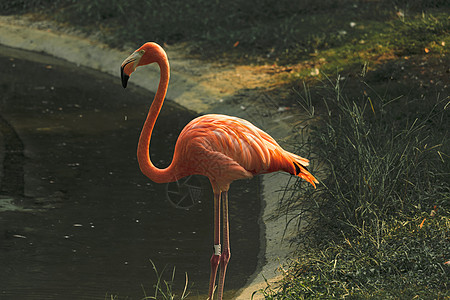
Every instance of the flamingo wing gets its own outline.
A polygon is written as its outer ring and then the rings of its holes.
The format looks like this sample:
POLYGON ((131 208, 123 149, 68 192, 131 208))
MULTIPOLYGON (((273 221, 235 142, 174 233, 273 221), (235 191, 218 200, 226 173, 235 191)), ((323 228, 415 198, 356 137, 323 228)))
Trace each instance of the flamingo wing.
POLYGON ((183 157, 182 170, 179 172, 190 170, 189 173, 195 173, 208 176, 212 183, 216 182, 226 190, 233 180, 252 177, 253 175, 273 172, 281 170, 303 178, 314 185, 315 179, 307 170, 308 160, 282 149, 272 137, 246 120, 223 115, 211 114, 194 119, 184 128, 179 137, 175 151, 175 157, 183 157))

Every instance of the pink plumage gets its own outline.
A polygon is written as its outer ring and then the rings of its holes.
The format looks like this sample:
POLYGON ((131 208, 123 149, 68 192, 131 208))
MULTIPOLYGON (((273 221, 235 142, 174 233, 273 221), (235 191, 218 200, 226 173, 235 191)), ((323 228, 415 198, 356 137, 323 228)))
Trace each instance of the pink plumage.
POLYGON ((240 118, 216 114, 211 114, 196 118, 187 125, 180 134, 175 149, 174 158, 177 162, 177 172, 181 177, 192 174, 199 174, 207 176, 210 180, 215 190, 220 191, 226 191, 233 180, 249 178, 254 175, 280 171, 284 171, 303 178, 315 186, 316 179, 307 171, 308 160, 284 150, 272 137, 249 122, 240 118))

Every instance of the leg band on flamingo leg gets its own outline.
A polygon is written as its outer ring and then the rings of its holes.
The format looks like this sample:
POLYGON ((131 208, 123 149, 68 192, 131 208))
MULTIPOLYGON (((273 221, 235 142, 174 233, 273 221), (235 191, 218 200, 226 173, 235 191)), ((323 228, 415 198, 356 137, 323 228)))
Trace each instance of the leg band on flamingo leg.
POLYGON ((223 208, 223 235, 224 233, 223 242, 223 251, 220 257, 220 263, 221 267, 219 276, 218 291, 217 290, 218 299, 222 299, 223 295, 225 276, 228 263, 231 255, 230 251, 229 234, 228 209, 228 195, 226 191, 222 192, 223 208))
POLYGON ((221 254, 221 244, 216 244, 218 245, 214 245, 214 255, 220 256, 221 254))

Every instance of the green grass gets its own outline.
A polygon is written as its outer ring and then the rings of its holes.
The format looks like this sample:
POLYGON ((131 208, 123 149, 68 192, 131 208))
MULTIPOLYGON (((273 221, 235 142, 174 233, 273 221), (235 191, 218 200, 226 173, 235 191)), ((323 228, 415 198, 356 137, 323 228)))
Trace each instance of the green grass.
MULTIPOLYGON (((375 69, 381 64, 404 57, 426 54, 440 56, 449 56, 448 46, 450 42, 450 19, 447 12, 440 12, 436 11, 432 13, 421 13, 405 18, 396 17, 382 22, 369 19, 357 21, 353 29, 346 26, 340 27, 346 29, 342 42, 326 47, 317 47, 308 59, 298 54, 296 55, 302 59, 307 59, 308 64, 317 67, 324 74, 333 74, 337 72, 345 74, 354 74, 360 71, 362 66, 368 62, 371 70, 375 69)), ((304 68, 300 71, 291 73, 288 82, 312 77, 310 68, 304 68)), ((288 56, 286 61, 296 61, 288 56)), ((330 37, 323 37, 326 41, 330 37)), ((339 36, 339 32, 334 35, 339 36)))
MULTIPOLYGON (((188 276, 186 272, 185 276, 185 284, 183 289, 180 295, 176 294, 174 286, 175 284, 175 278, 176 268, 174 267, 172 271, 170 279, 165 279, 166 275, 165 274, 166 269, 164 268, 160 273, 152 260, 150 262, 156 275, 157 279, 156 283, 152 285, 153 295, 149 295, 143 284, 142 286, 143 296, 140 300, 150 300, 154 299, 165 300, 175 300, 177 299, 182 300, 186 299, 189 295, 188 286, 188 276)), ((122 298, 117 295, 107 294, 104 300, 118 300, 122 298)), ((126 296, 125 299, 129 299, 126 296)))
POLYGON ((289 269, 285 270, 283 280, 275 285, 268 285, 264 292, 267 299, 336 299, 340 298, 361 299, 444 299, 449 296, 448 275, 448 266, 443 264, 444 252, 449 250, 448 243, 448 230, 443 232, 442 228, 450 226, 448 217, 439 216, 429 219, 421 229, 417 228, 421 221, 419 218, 410 220, 383 222, 384 233, 379 241, 375 241, 369 233, 357 236, 349 236, 341 235, 341 241, 329 241, 323 248, 317 247, 306 248, 303 254, 292 262, 289 269))
POLYGON ((303 96, 302 104, 314 118, 306 141, 299 153, 312 152, 314 161, 322 161, 322 180, 317 190, 303 189, 304 182, 298 181, 288 189, 280 210, 292 215, 292 211, 300 211, 291 221, 307 220, 308 226, 300 232, 296 244, 301 245, 298 257, 288 269, 280 285, 268 286, 265 291, 267 299, 322 299, 349 297, 354 298, 405 298, 436 299, 450 297, 450 266, 445 264, 450 258, 450 173, 448 133, 450 97, 439 95, 430 98, 413 95, 391 99, 382 97, 362 80, 358 88, 359 96, 353 90, 348 97, 342 81, 338 78, 334 83, 329 79, 321 89, 323 103, 312 99, 307 89, 303 96))
POLYGON ((153 286, 154 290, 154 295, 150 296, 146 293, 143 286, 144 296, 143 300, 152 299, 172 300, 179 299, 181 300, 186 299, 189 294, 188 289, 188 276, 186 272, 185 285, 181 295, 177 295, 174 291, 175 272, 176 268, 174 266, 170 280, 164 280, 163 277, 165 269, 160 273, 157 270, 155 264, 151 261, 154 270, 158 279, 155 285, 153 286))

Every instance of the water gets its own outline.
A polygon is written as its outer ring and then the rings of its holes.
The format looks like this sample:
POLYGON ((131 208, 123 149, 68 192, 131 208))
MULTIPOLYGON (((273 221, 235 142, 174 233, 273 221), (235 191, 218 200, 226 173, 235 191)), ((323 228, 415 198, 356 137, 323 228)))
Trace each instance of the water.
MULTIPOLYGON (((43 55, 0 47, 0 171, 0 299, 105 299, 106 295, 119 295, 118 299, 141 299, 144 295, 140 284, 151 296, 156 278, 150 259, 154 262, 160 272, 166 266, 166 279, 170 278, 173 266, 176 266, 175 290, 181 290, 184 285, 184 272, 188 273, 193 299, 206 298, 213 241, 213 213, 212 192, 207 179, 201 177, 192 179, 197 188, 194 194, 195 205, 190 210, 176 209, 167 200, 167 185, 153 183, 140 173, 136 158, 137 141, 152 95, 146 91, 133 87, 122 90, 120 78, 106 75, 43 55)), ((234 182, 230 192, 230 229, 232 258, 229 265, 225 289, 231 298, 234 291, 244 285, 248 277, 255 271, 259 244, 259 229, 257 222, 260 209, 258 179, 234 182)), ((176 138, 185 124, 195 117, 193 113, 167 100, 156 125, 151 147, 152 159, 158 167, 165 167, 170 163, 176 138)))

